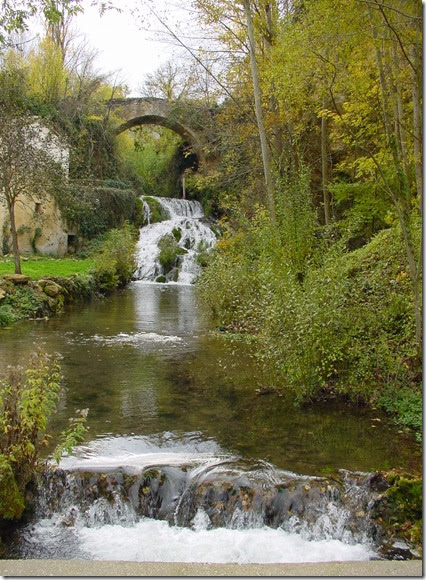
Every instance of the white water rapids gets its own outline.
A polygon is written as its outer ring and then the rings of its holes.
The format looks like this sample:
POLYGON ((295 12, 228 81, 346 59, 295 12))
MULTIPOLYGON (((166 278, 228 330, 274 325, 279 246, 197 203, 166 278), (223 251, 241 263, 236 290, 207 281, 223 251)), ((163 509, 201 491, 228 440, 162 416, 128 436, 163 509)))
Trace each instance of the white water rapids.
POLYGON ((216 242, 216 237, 210 227, 205 223, 203 210, 201 205, 198 201, 156 197, 151 199, 158 203, 168 215, 169 219, 156 223, 151 223, 151 211, 146 199, 142 199, 145 216, 149 224, 140 229, 140 235, 136 250, 137 270, 134 276, 140 280, 153 282, 158 281, 159 277, 164 276, 163 282, 183 284, 192 284, 201 271, 201 268, 197 262, 197 255, 210 250, 216 242), (160 249, 158 245, 159 241, 167 235, 174 235, 181 252, 178 262, 171 272, 165 273, 159 259, 160 249))
MULTIPOLYGON (((211 493, 227 489, 252 489, 255 496, 260 498, 266 489, 282 484, 293 490, 296 484, 304 490, 323 484, 319 478, 298 475, 278 470, 266 463, 251 469, 237 458, 223 452, 214 441, 201 439, 198 433, 190 433, 183 439, 170 432, 156 437, 106 437, 77 448, 75 456, 63 458, 59 471, 48 474, 45 480, 36 518, 21 535, 21 547, 17 557, 172 562, 235 563, 287 563, 356 560, 368 560, 376 556, 372 543, 362 534, 357 536, 350 532, 350 516, 337 488, 317 505, 304 507, 306 522, 294 517, 276 527, 264 523, 264 508, 255 510, 256 499, 251 508, 233 508, 227 526, 213 526, 211 493), (148 499, 151 505, 145 505, 151 516, 142 513, 142 503, 148 499), (209 486, 200 503, 193 504, 194 498, 198 500, 209 486), (309 518, 318 512, 317 520, 308 522, 309 518)), ((362 494, 364 487, 350 483, 343 493, 362 494)))

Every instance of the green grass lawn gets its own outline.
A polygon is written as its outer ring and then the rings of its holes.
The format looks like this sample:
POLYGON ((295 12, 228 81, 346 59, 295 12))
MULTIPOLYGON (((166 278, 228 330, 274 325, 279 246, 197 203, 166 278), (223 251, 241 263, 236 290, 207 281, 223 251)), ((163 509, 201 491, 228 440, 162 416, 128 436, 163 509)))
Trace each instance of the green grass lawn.
MULTIPOLYGON (((75 274, 87 274, 93 267, 95 263, 93 258, 78 259, 76 258, 54 258, 34 256, 28 257, 21 257, 21 270, 23 274, 29 275, 31 279, 36 280, 48 276, 66 277, 75 274)), ((0 278, 5 274, 10 274, 14 273, 14 262, 12 257, 0 258, 0 278)))

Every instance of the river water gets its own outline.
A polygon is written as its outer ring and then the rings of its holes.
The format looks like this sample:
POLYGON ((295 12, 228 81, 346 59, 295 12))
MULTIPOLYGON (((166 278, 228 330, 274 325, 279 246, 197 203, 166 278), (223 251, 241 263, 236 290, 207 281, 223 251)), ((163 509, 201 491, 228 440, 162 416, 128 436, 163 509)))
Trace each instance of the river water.
POLYGON ((235 346, 214 335, 196 299, 193 286, 135 281, 126 289, 106 299, 72 309, 47 321, 22 322, 1 332, 0 369, 9 364, 24 364, 36 345, 61 355, 65 386, 59 408, 51 423, 51 433, 57 434, 77 409, 88 408, 89 435, 72 457, 63 457, 60 471, 45 477, 35 518, 18 531, 6 557, 86 558, 127 560, 225 562, 284 562, 370 559, 376 552, 369 525, 358 525, 372 498, 365 495, 366 473, 396 467, 409 469, 418 462, 418 449, 381 414, 338 403, 296 408, 289 397, 272 394, 259 396, 247 347, 235 346), (332 476, 340 469, 339 483, 332 476))

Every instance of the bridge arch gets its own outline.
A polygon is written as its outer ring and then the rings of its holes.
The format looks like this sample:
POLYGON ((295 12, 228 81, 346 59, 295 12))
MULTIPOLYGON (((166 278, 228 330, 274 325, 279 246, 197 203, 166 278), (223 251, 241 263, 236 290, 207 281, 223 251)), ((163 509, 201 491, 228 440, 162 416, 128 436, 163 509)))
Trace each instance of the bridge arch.
POLYGON ((185 119, 178 118, 174 104, 162 99, 154 98, 131 98, 127 99, 114 99, 108 102, 110 110, 115 110, 124 122, 118 126, 115 134, 119 134, 134 127, 145 125, 159 125, 164 127, 173 131, 182 137, 186 145, 190 147, 198 159, 198 166, 199 168, 205 165, 205 156, 203 148, 204 143, 202 137, 192 128, 185 123, 185 119))

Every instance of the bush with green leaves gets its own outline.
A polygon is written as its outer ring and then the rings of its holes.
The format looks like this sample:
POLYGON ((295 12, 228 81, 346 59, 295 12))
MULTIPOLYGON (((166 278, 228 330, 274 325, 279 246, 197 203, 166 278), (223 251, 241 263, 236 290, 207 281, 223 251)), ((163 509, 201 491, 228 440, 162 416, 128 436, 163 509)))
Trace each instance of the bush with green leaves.
POLYGON ((109 292, 118 287, 122 287, 131 280, 133 273, 136 268, 134 253, 135 245, 138 233, 136 229, 130 224, 126 223, 123 228, 110 230, 105 236, 103 240, 100 253, 96 256, 96 262, 94 270, 94 274, 97 286, 101 292, 109 292))
POLYGON ((336 226, 349 247, 358 247, 370 241, 372 237, 382 229, 387 227, 391 212, 386 194, 379 186, 368 181, 354 183, 337 180, 328 187, 333 197, 335 210, 339 217, 336 226))
POLYGON ((33 290, 30 286, 15 286, 12 292, 8 292, 7 296, 4 299, 2 304, 3 308, 3 312, 7 312, 5 308, 9 307, 9 310, 16 319, 38 317, 44 315, 44 306, 43 299, 36 293, 33 290))
MULTIPOLYGON (((44 450, 50 443, 51 437, 47 432, 49 418, 55 411, 59 402, 61 386, 61 369, 58 356, 51 356, 40 349, 32 354, 27 370, 20 367, 8 367, 7 371, 0 383, 0 519, 17 519, 21 516, 25 506, 25 491, 28 484, 35 479, 40 470, 45 466, 44 450)), ((59 446, 54 453, 58 462, 64 451, 71 452, 73 445, 82 440, 87 429, 85 424, 87 409, 71 420, 68 428, 61 436, 59 446)))
POLYGON ((128 185, 115 181, 109 180, 104 182, 100 181, 90 182, 77 182, 62 188, 58 197, 58 202, 62 215, 67 222, 75 226, 79 238, 90 240, 112 228, 119 228, 127 221, 134 221, 137 213, 136 202, 137 198, 135 193, 128 185))
POLYGON ((160 250, 158 257, 158 259, 163 269, 163 273, 166 274, 170 272, 177 264, 179 256, 180 256, 186 253, 185 249, 181 248, 176 240, 175 236, 172 232, 172 234, 166 234, 159 239, 158 243, 158 247, 160 250))
POLYGON ((258 253, 256 245, 258 240, 255 234, 249 231, 241 231, 232 236, 225 236, 219 240, 215 249, 212 253, 207 266, 197 284, 197 292, 200 298, 210 311, 215 325, 222 331, 237 333, 258 333, 262 307, 261 292, 262 283, 257 273, 258 253))
POLYGON ((0 327, 3 326, 8 326, 14 323, 17 319, 16 315, 13 313, 12 308, 9 304, 1 304, 0 307, 0 327))
POLYGON ((419 430, 421 410, 421 370, 416 349, 414 312, 410 277, 400 227, 396 226, 379 232, 366 246, 350 252, 344 240, 330 240, 313 226, 309 208, 302 202, 302 215, 297 216, 291 200, 287 200, 284 207, 279 207, 280 222, 278 227, 271 227, 265 212, 261 209, 237 232, 220 240, 199 282, 199 293, 202 301, 208 306, 217 327, 228 332, 253 333, 258 337, 255 353, 258 369, 256 374, 269 382, 268 387, 291 390, 299 402, 339 394, 396 413, 402 423, 419 430), (306 232, 306 240, 300 235, 295 246, 290 242, 286 228, 306 232), (409 399, 404 393, 408 390, 413 394, 409 399), (401 395, 390 397, 392 391, 401 395))

